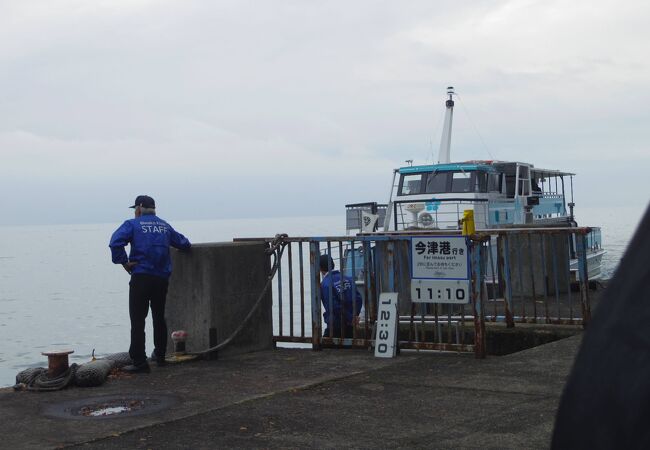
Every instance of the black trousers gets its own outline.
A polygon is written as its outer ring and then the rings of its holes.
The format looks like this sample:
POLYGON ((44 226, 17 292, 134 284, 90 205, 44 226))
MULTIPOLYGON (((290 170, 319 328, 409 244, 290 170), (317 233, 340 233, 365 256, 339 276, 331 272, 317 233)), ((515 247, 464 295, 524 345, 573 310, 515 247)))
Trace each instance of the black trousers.
POLYGON ((131 340, 129 354, 135 365, 146 363, 145 338, 145 321, 150 306, 152 313, 154 336, 154 343, 156 355, 162 356, 166 354, 167 338, 167 326, 165 320, 165 306, 168 287, 168 279, 145 274, 136 274, 131 276, 129 295, 129 311, 131 326, 131 340))

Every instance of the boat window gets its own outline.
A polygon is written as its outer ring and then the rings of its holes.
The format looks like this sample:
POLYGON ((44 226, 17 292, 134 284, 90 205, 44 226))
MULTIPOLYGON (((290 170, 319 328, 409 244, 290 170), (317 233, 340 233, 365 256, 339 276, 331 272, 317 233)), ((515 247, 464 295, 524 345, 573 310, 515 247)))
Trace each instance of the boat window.
POLYGON ((518 191, 519 195, 523 196, 530 195, 529 169, 525 166, 519 166, 519 180, 518 191))
POLYGON ((487 191, 490 192, 500 192, 500 188, 499 184, 500 178, 499 174, 494 173, 490 173, 489 175, 488 173, 488 180, 487 191))
POLYGON ((525 179, 527 180, 519 180, 519 195, 524 196, 530 195, 529 182, 529 180, 525 179))
POLYGON ((472 176, 474 180, 474 192, 487 192, 487 173, 483 172, 472 172, 472 176))
POLYGON ((427 180, 426 189, 426 193, 443 193, 448 191, 449 172, 433 172, 428 175, 427 180))
POLYGON ((508 198, 514 198, 515 192, 515 177, 516 176, 507 174, 506 177, 506 194, 508 198))
POLYGON ((473 192, 471 181, 471 172, 453 172, 451 190, 450 192, 458 193, 469 192, 473 192))
POLYGON ((418 173, 420 174, 402 174, 401 176, 399 190, 399 195, 413 195, 421 193, 422 179, 426 174, 418 173))

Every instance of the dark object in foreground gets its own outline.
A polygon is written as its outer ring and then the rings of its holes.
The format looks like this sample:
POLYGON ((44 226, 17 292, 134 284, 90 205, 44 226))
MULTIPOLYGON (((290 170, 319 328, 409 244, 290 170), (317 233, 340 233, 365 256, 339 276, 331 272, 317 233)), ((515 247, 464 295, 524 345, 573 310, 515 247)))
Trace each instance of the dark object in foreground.
POLYGON ((552 449, 650 448, 650 337, 646 331, 650 319, 650 208, 648 208, 613 278, 609 284, 592 322, 586 330, 582 346, 578 354, 561 400, 556 420, 552 445, 552 449))

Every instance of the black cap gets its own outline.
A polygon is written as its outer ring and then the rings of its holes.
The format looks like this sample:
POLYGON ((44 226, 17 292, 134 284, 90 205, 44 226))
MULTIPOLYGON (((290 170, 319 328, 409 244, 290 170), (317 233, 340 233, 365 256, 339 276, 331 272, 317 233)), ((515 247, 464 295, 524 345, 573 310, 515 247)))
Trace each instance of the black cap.
POLYGON ((320 270, 324 272, 329 272, 329 271, 334 269, 335 265, 334 266, 334 262, 330 256, 326 254, 320 256, 319 265, 320 263, 320 270))
POLYGON ((130 206, 130 208, 135 208, 138 206, 146 208, 155 208, 155 202, 153 198, 149 196, 145 195, 140 195, 136 197, 136 198, 133 206, 130 206))

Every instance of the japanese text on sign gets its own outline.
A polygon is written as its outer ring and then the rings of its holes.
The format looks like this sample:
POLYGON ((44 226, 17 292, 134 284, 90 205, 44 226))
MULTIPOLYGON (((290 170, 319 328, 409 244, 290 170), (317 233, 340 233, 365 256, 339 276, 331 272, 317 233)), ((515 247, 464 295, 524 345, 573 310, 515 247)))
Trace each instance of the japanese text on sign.
POLYGON ((412 278, 443 279, 469 279, 469 269, 467 243, 465 236, 439 236, 437 237, 415 237, 411 239, 412 251, 411 255, 412 269, 412 278))

